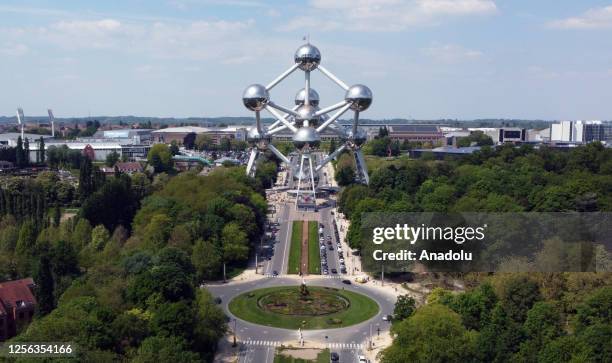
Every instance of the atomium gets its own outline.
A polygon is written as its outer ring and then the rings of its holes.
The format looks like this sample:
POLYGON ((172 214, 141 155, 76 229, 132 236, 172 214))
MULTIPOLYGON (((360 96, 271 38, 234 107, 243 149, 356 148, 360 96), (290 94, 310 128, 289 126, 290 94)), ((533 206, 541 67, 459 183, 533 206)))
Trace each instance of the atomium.
POLYGON ((297 207, 302 182, 310 183, 311 197, 316 195, 315 175, 327 164, 345 150, 351 150, 356 160, 358 181, 368 184, 369 178, 361 148, 366 139, 366 133, 359 125, 359 114, 370 107, 373 99, 371 90, 366 85, 358 84, 349 87, 321 64, 321 54, 318 48, 308 42, 297 49, 294 56, 294 64, 266 86, 259 84, 252 84, 245 89, 242 98, 244 106, 255 113, 256 125, 247 130, 247 140, 252 147, 247 168, 247 175, 255 176, 256 159, 262 150, 268 149, 286 164, 292 164, 290 160, 271 144, 271 139, 274 134, 288 129, 292 134, 292 141, 299 153, 299 168, 295 165, 290 167, 298 181, 296 201, 297 207), (304 88, 298 91, 294 99, 295 106, 290 108, 277 104, 271 100, 270 90, 298 69, 304 72, 304 88), (310 73, 317 70, 343 90, 344 96, 342 101, 325 107, 321 106, 319 94, 310 86, 310 73), (328 129, 339 135, 343 143, 337 149, 313 166, 314 153, 318 151, 321 141, 321 133, 328 129), (351 128, 346 132, 337 120, 350 109, 354 113, 351 128), (265 109, 277 120, 269 126, 262 125, 260 113, 265 109))
POLYGON ((305 44, 298 48, 295 53, 294 60, 301 70, 306 71, 311 71, 317 68, 321 61, 321 54, 318 48, 310 44, 305 44))
MULTIPOLYGON (((309 102, 311 106, 317 107, 319 104, 319 95, 315 89, 311 88, 310 87, 309 94, 309 102)), ((302 105, 304 104, 305 96, 305 88, 304 88, 299 91, 298 92, 295 97, 295 105, 302 105)))
POLYGON ((351 103, 351 110, 362 111, 368 109, 372 102, 372 93, 370 89, 366 86, 359 84, 351 86, 346 92, 345 100, 351 103))
POLYGON ((242 97, 243 103, 245 107, 252 111, 261 111, 269 101, 270 98, 268 90, 262 85, 258 84, 252 84, 246 88, 244 92, 242 97))

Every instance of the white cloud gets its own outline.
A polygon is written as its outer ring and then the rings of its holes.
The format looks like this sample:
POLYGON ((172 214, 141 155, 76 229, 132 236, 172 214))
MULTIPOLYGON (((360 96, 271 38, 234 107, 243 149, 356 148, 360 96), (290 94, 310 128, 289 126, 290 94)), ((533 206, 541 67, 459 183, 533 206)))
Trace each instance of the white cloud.
POLYGON ((29 51, 29 47, 23 44, 4 44, 0 49, 0 54, 2 54, 8 56, 22 56, 28 53, 29 51))
POLYGON ((552 28, 565 29, 593 29, 612 28, 612 5, 606 7, 590 9, 580 16, 557 20, 549 22, 547 25, 552 28))
POLYGON ((436 24, 444 18, 454 16, 490 15, 497 12, 497 8, 493 0, 312 0, 309 14, 291 19, 280 30, 291 31, 299 29, 313 29, 327 31, 341 29, 348 31, 400 31, 410 27, 436 24))
POLYGON ((479 59, 483 56, 483 52, 476 50, 468 49, 456 44, 447 44, 441 45, 435 44, 427 48, 422 49, 422 53, 437 62, 444 63, 455 63, 479 59))

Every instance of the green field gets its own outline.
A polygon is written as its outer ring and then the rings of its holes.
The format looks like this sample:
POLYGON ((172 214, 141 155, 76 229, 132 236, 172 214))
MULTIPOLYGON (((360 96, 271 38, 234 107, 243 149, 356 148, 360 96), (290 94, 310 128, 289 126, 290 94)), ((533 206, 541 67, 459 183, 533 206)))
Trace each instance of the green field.
POLYGON ((290 246, 288 264, 288 274, 298 274, 300 270, 301 252, 301 243, 302 235, 303 221, 293 221, 292 225, 292 229, 290 246))
POLYGON ((336 294, 340 297, 349 301, 349 305, 347 309, 331 314, 315 316, 306 316, 282 314, 268 311, 259 306, 259 301, 272 293, 282 293, 289 290, 297 290, 300 286, 284 286, 259 289, 243 293, 234 298, 229 304, 229 311, 239 318, 256 324, 287 329, 326 329, 346 327, 368 320, 377 314, 379 310, 378 304, 367 296, 351 291, 332 288, 307 286, 311 292, 321 291, 336 294))
POLYGON ((283 354, 284 351, 292 350, 288 348, 284 348, 286 349, 280 348, 282 349, 278 349, 274 358, 274 363, 326 363, 330 362, 330 350, 326 349, 322 350, 317 356, 316 360, 310 360, 295 358, 289 355, 283 354))
POLYGON ((318 239, 318 221, 308 221, 308 236, 309 240, 308 253, 309 257, 308 264, 308 270, 309 274, 320 274, 321 270, 320 249, 318 239))

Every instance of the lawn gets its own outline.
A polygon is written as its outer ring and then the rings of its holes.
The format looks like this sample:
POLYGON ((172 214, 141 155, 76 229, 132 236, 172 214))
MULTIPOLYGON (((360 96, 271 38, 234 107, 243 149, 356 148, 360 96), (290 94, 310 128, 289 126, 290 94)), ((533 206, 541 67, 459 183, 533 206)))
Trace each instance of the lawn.
POLYGON ((272 293, 281 293, 286 290, 299 289, 299 286, 282 286, 253 290, 239 295, 229 303, 229 311, 239 318, 256 324, 287 329, 328 329, 345 327, 365 321, 376 315, 379 310, 378 304, 367 296, 351 291, 325 287, 307 286, 312 293, 318 290, 336 294, 350 302, 348 308, 338 312, 326 315, 312 316, 306 316, 282 314, 265 310, 259 306, 259 301, 272 293))
POLYGON ((291 349, 279 349, 276 353, 274 359, 274 363, 326 363, 330 362, 330 350, 326 349, 322 350, 317 356, 315 360, 295 358, 289 355, 283 353, 288 351, 291 349))
POLYGON ((321 270, 320 249, 318 239, 318 221, 309 221, 308 226, 308 236, 309 242, 308 251, 309 257, 308 264, 308 268, 309 274, 320 274, 321 270))
POLYGON ((288 264, 288 274, 298 274, 300 270, 301 252, 301 245, 302 235, 303 221, 293 221, 292 225, 292 229, 290 245, 288 264))

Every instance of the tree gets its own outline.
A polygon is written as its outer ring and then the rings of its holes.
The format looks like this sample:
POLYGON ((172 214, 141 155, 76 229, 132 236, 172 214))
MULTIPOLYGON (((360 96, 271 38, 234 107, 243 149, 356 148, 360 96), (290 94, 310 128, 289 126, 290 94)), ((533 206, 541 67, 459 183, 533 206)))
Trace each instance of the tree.
POLYGON ((499 301, 510 319, 521 323, 526 320, 527 313, 537 301, 541 298, 538 285, 535 281, 524 275, 508 275, 499 279, 498 291, 499 301))
POLYGON ((392 329, 396 336, 391 347, 383 350, 381 362, 385 363, 422 362, 466 362, 472 356, 474 348, 474 340, 472 335, 462 326, 460 316, 448 308, 438 304, 426 305, 419 309, 410 317, 394 325, 392 329))
POLYGON ((330 141, 328 151, 327 149, 328 153, 329 154, 333 153, 336 149, 337 147, 335 138, 332 138, 330 141))
POLYGON ((172 155, 168 146, 164 144, 156 144, 151 147, 147 156, 148 163, 153 167, 156 173, 168 171, 172 169, 173 164, 172 159, 172 155))
POLYGON ((189 345, 185 340, 179 337, 152 336, 145 339, 140 346, 133 360, 134 363, 167 362, 198 363, 202 361, 200 356, 197 353, 189 351, 189 345))
POLYGON ((92 194, 95 190, 93 179, 93 166, 92 162, 89 158, 85 158, 81 164, 79 175, 79 181, 78 190, 81 200, 84 200, 92 194))
POLYGON ((219 276, 222 264, 222 260, 218 250, 213 243, 199 239, 194 245, 192 255, 192 262, 196 270, 196 277, 198 281, 214 279, 219 276))
POLYGON ((49 257, 45 254, 45 255, 40 256, 34 278, 36 285, 35 292, 37 303, 37 312, 41 317, 48 314, 55 308, 54 289, 54 281, 51 269, 51 265, 49 257))
POLYGON ((401 321, 409 317, 413 314, 416 309, 416 303, 414 299, 408 295, 399 295, 395 304, 393 320, 394 322, 401 321))
MULTIPOLYGON (((249 251, 247 234, 244 232, 239 224, 235 222, 231 222, 224 226, 221 234, 223 265, 229 262, 237 262, 247 260, 249 251)), ((225 273, 224 278, 225 280, 225 273)))
POLYGON ((476 354, 478 361, 489 362, 507 362, 518 351, 520 344, 523 339, 521 326, 510 318, 501 304, 498 303, 492 311, 490 322, 483 328, 478 336, 476 348, 476 354))
POLYGON ((46 151, 45 148, 44 138, 41 136, 39 140, 39 161, 44 164, 45 162, 45 156, 46 158, 45 151, 46 151))
POLYGON ((561 335, 563 330, 561 316, 553 304, 546 302, 537 302, 529 311, 523 327, 527 339, 521 344, 519 352, 517 354, 521 361, 531 361, 536 362, 537 355, 547 344, 561 335))
POLYGON ((344 186, 352 184, 356 176, 355 172, 354 161, 349 153, 345 153, 340 156, 336 166, 335 178, 339 185, 344 186))
POLYGON ((16 150, 16 166, 18 167, 22 167, 26 165, 25 156, 24 154, 23 141, 20 135, 17 139, 16 150))
POLYGON ((80 213, 85 218, 93 225, 103 224, 107 230, 112 231, 118 226, 121 225, 127 228, 131 225, 132 220, 137 210, 139 202, 136 198, 131 187, 131 178, 125 174, 118 178, 114 178, 108 182, 101 188, 86 199, 82 206, 80 213), (114 213, 108 213, 108 206, 114 206, 114 213))
POLYGON ((172 140, 172 141, 169 147, 170 152, 173 156, 179 154, 179 148, 178 144, 176 140, 172 140))
POLYGON ((578 307, 576 317, 576 324, 578 331, 580 331, 591 325, 601 324, 606 325, 612 324, 612 317, 610 313, 612 310, 612 287, 603 287, 590 294, 584 302, 578 307))
POLYGON ((179 301, 179 302, 160 304, 156 309, 151 320, 150 325, 152 332, 159 336, 176 337, 181 337, 188 341, 192 341, 194 336, 195 322, 195 312, 191 306, 185 301, 179 301))
POLYGON ((108 230, 104 226, 100 224, 93 228, 91 235, 91 244, 95 250, 99 251, 103 249, 110 237, 108 230))
POLYGON ((120 156, 117 152, 113 150, 112 152, 107 155, 105 164, 109 167, 114 167, 116 163, 120 160, 120 156))

